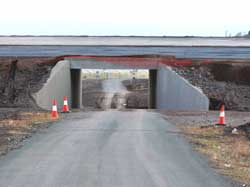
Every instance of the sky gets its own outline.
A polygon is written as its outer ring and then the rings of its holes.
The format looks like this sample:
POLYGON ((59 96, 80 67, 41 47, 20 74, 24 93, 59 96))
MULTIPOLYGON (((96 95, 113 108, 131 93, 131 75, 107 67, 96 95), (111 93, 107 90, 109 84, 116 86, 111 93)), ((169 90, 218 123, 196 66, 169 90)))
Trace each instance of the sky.
POLYGON ((120 35, 127 36, 131 35, 144 36, 223 36, 231 34, 232 36, 239 32, 248 32, 250 29, 250 16, 249 12, 250 0, 1 0, 0 5, 1 9, 0 14, 0 35, 120 35))

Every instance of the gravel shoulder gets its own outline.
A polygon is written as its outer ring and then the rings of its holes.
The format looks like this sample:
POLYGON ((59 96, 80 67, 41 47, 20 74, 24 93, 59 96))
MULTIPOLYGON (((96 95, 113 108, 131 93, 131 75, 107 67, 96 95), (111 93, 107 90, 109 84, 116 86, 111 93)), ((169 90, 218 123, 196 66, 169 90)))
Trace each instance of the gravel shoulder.
POLYGON ((205 112, 164 112, 160 112, 165 116, 165 120, 166 119, 177 126, 191 143, 194 149, 203 154, 211 161, 211 165, 218 171, 223 174, 235 180, 240 182, 242 186, 250 186, 250 125, 249 120, 250 112, 240 112, 226 111, 226 120, 227 126, 218 127, 214 125, 218 122, 218 112, 213 111, 205 112))

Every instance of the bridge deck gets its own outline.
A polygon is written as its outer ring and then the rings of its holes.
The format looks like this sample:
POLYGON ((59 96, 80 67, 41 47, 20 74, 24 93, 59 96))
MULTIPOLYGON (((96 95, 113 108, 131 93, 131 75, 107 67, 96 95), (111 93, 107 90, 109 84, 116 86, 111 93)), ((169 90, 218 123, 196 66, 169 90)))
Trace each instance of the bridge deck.
POLYGON ((33 57, 37 56, 42 57, 51 57, 65 55, 80 55, 103 56, 119 56, 142 55, 165 55, 174 56, 177 58, 190 58, 219 59, 250 59, 250 47, 188 47, 159 47, 139 46, 141 47, 121 46, 12 46, 8 45, 2 46, 0 44, 0 57, 11 57, 15 56, 20 57, 33 57))

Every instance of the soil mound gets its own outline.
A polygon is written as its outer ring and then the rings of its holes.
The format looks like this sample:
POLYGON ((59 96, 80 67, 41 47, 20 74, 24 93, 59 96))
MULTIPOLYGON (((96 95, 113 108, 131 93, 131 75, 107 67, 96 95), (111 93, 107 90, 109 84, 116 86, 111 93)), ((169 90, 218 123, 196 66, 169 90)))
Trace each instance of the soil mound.
POLYGON ((250 140, 250 122, 249 122, 247 123, 246 123, 237 127, 237 129, 242 131, 246 133, 247 136, 250 140))
POLYGON ((43 85, 47 80, 50 74, 50 72, 53 67, 61 58, 20 58, 16 59, 10 58, 1 58, 0 61, 0 107, 22 107, 26 108, 30 107, 35 108, 37 107, 31 96, 31 94, 38 91, 43 85))
POLYGON ((202 89, 205 95, 206 94, 210 101, 210 110, 219 110, 222 103, 225 104, 226 110, 245 111, 250 111, 250 64, 246 62, 245 63, 235 62, 220 62, 212 64, 206 65, 195 65, 191 67, 183 67, 173 68, 178 74, 188 80, 192 84, 202 89))

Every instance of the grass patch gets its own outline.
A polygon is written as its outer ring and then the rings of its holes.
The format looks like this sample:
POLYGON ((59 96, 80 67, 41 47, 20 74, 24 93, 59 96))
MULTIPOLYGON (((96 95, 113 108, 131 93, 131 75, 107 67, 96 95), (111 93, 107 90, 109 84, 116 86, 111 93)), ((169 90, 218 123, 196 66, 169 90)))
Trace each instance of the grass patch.
POLYGON ((219 170, 220 172, 233 178, 234 179, 246 184, 250 185, 250 141, 244 133, 240 132, 236 136, 230 133, 226 133, 224 127, 216 127, 213 126, 204 128, 198 127, 181 127, 187 136, 195 146, 195 149, 204 154, 208 156, 219 170))
POLYGON ((51 122, 51 121, 55 121, 52 117, 50 113, 46 112, 22 112, 20 113, 19 113, 17 118, 15 119, 10 119, 0 120, 0 126, 5 127, 19 127, 21 128, 28 127, 26 128, 31 127, 34 125, 51 122))
POLYGON ((20 147, 21 145, 20 143, 27 138, 31 137, 35 131, 44 129, 48 127, 48 122, 56 121, 52 118, 52 117, 50 113, 46 112, 18 112, 13 115, 13 116, 3 120, 0 120, 0 157, 1 155, 5 155, 7 154, 9 150, 15 149, 20 147))

